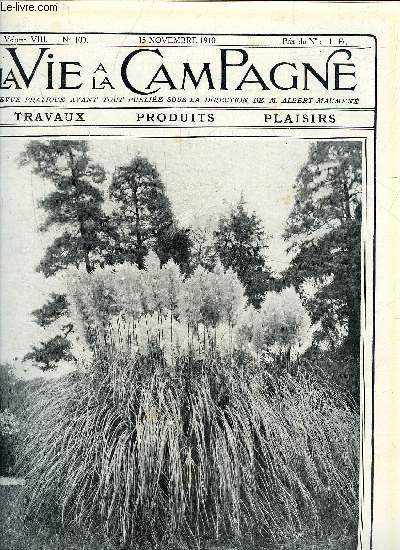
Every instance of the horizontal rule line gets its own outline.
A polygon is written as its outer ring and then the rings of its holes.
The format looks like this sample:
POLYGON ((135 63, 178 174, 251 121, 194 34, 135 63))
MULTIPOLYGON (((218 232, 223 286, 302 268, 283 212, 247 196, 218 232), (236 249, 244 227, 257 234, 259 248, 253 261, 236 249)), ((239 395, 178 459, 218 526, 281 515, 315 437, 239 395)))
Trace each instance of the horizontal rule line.
POLYGON ((302 107, 297 108, 293 107, 284 108, 264 107, 235 107, 231 105, 225 107, 212 105, 198 106, 184 106, 180 105, 172 106, 161 106, 157 105, 151 106, 111 106, 87 107, 79 106, 75 107, 58 105, 34 105, 36 104, 28 105, 15 104, 11 105, 0 105, 0 109, 4 108, 21 109, 50 109, 73 110, 173 110, 203 110, 248 111, 328 111, 351 112, 375 112, 375 108, 339 107, 317 107, 313 106, 308 108, 302 107))
MULTIPOLYGON (((173 44, 151 43, 147 43, 145 44, 119 45, 109 44, 103 46, 106 48, 133 48, 137 47, 144 48, 154 47, 155 46, 165 48, 196 48, 203 47, 226 48, 266 49, 298 49, 327 48, 336 49, 340 46, 328 45, 314 45, 292 46, 272 46, 240 44, 209 44, 205 43, 189 44, 173 44)), ((93 47, 99 48, 99 45, 94 43, 77 44, 63 43, 50 43, 46 42, 38 43, 15 42, 13 43, 0 43, 0 47, 30 47, 35 46, 39 47, 53 46, 79 46, 88 48, 93 47)), ((349 45, 344 48, 349 49, 367 50, 372 48, 372 46, 357 46, 349 45)))
POLYGON ((176 129, 199 128, 206 128, 210 129, 221 128, 246 128, 250 129, 254 128, 259 129, 270 129, 272 128, 277 129, 281 128, 290 129, 343 129, 368 130, 373 130, 375 126, 359 126, 355 127, 351 126, 315 125, 292 125, 282 123, 284 124, 268 125, 204 125, 186 126, 182 125, 178 126, 166 125, 121 125, 99 124, 70 124, 48 125, 28 125, 6 124, 0 124, 0 128, 67 128, 71 127, 92 128, 137 128, 148 129, 153 128, 176 129))
MULTIPOLYGON (((293 140, 315 141, 315 136, 291 136, 274 132, 273 134, 264 135, 254 134, 233 134, 207 135, 201 134, 181 135, 179 139, 214 139, 227 138, 231 139, 244 138, 251 138, 270 139, 281 138, 293 140)), ((0 138, 29 138, 33 136, 36 137, 61 137, 57 134, 52 133, 50 134, 5 134, 0 136, 0 138)), ((350 137, 347 135, 340 136, 334 135, 328 135, 323 137, 324 140, 335 141, 341 141, 345 140, 352 141, 366 140, 368 138, 350 137)), ((168 140, 169 139, 176 140, 176 136, 157 135, 151 134, 153 135, 137 136, 133 139, 141 140, 156 139, 168 140)), ((132 136, 125 134, 116 134, 118 133, 106 134, 102 133, 98 134, 91 133, 88 137, 125 137, 132 138, 132 136)), ((68 134, 69 137, 82 137, 82 134, 68 134)), ((349 130, 353 128, 345 128, 349 130)))
POLYGON ((261 37, 290 37, 294 36, 307 37, 312 37, 312 38, 321 36, 328 37, 365 37, 376 38, 375 35, 367 33, 309 33, 226 33, 176 32, 113 32, 83 31, 79 32, 75 31, 68 32, 50 31, 10 31, 10 32, 3 30, 0 35, 36 35, 40 34, 47 35, 86 35, 137 36, 220 36, 261 37))

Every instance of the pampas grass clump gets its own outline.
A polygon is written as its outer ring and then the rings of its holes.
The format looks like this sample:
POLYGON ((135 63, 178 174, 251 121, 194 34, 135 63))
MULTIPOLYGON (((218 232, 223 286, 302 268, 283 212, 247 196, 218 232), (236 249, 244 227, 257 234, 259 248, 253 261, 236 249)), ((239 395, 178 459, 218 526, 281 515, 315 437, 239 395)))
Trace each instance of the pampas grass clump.
POLYGON ((358 449, 358 419, 333 391, 303 375, 283 374, 273 379, 250 359, 240 365, 234 364, 241 359, 211 353, 201 358, 175 357, 173 366, 166 362, 161 351, 155 347, 151 354, 132 356, 122 350, 95 355, 91 369, 49 383, 33 395, 23 462, 30 496, 30 511, 41 515, 59 513, 62 520, 109 533, 123 545, 139 544, 146 540, 153 546, 170 543, 175 547, 181 543, 198 544, 200 540, 227 538, 236 540, 261 536, 265 540, 285 541, 309 530, 322 534, 335 522, 345 525, 355 521, 357 513, 358 449))
POLYGON ((306 338, 310 320, 294 290, 288 289, 279 294, 270 293, 260 311, 245 308, 244 290, 235 274, 219 265, 210 273, 200 267, 185 280, 172 260, 162 267, 153 252, 146 258, 144 271, 126 264, 90 273, 74 270, 68 285, 73 322, 82 350, 76 372, 58 381, 52 381, 33 394, 21 468, 27 479, 30 511, 39 515, 54 514, 64 522, 107 533, 123 545, 173 546, 199 544, 206 539, 282 541, 293 540, 303 533, 326 535, 333 525, 350 525, 357 518, 358 445, 358 419, 335 390, 302 374, 292 375, 277 363, 271 350, 274 345, 287 353, 306 338))

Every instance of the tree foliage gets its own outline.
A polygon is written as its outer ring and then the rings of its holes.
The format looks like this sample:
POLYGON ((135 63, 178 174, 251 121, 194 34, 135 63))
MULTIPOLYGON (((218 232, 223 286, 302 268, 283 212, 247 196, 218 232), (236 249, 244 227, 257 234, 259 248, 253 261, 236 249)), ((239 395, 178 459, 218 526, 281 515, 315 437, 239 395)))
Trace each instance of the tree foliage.
MULTIPOLYGON (((114 205, 112 216, 105 215, 103 194, 101 189, 106 177, 103 167, 93 162, 90 156, 87 141, 32 141, 26 147, 20 158, 20 164, 30 166, 35 174, 51 183, 54 189, 38 203, 47 215, 39 230, 53 232, 54 238, 37 269, 47 278, 71 266, 77 267, 84 266, 85 272, 90 273, 98 266, 116 265, 126 262, 136 263, 141 270, 144 266, 144 259, 150 248, 154 248, 163 264, 172 257, 186 272, 189 268, 190 256, 190 239, 187 230, 178 227, 161 179, 155 167, 145 158, 137 156, 128 164, 115 169, 110 188, 110 198, 114 205)), ((67 338, 73 327, 70 322, 61 327, 61 333, 45 342, 26 355, 24 359, 32 359, 48 368, 56 362, 70 356, 70 345, 67 338)), ((53 293, 45 305, 32 313, 39 327, 46 328, 68 313, 68 301, 65 295, 53 293)), ((106 281, 100 281, 94 291, 93 300, 107 298, 103 294, 106 281)), ((107 269, 102 275, 108 275, 107 269)))
POLYGON ((101 166, 93 162, 89 155, 88 144, 84 141, 76 141, 52 140, 44 142, 35 140, 28 143, 20 159, 21 164, 31 166, 34 173, 53 184, 55 188, 38 203, 45 212, 46 218, 40 229, 46 231, 52 228, 57 232, 53 242, 48 248, 37 269, 48 277, 70 265, 85 264, 87 271, 91 271, 95 265, 101 261, 101 252, 104 246, 102 237, 106 228, 106 220, 102 209, 103 195, 99 187, 105 181, 105 171, 101 166))
POLYGON ((217 229, 214 233, 215 239, 215 248, 223 266, 232 269, 238 276, 245 288, 246 295, 253 306, 259 307, 263 297, 268 289, 272 277, 270 271, 266 264, 267 238, 261 220, 253 213, 248 213, 243 196, 237 205, 231 209, 228 215, 220 218, 217 229))
POLYGON ((68 309, 69 305, 65 294, 51 293, 49 300, 45 303, 42 307, 32 311, 32 315, 39 326, 43 328, 47 327, 51 325, 56 321, 68 313, 68 309))
POLYGON ((190 240, 187 231, 178 227, 168 198, 165 191, 165 187, 155 166, 142 156, 138 155, 127 165, 118 167, 114 172, 110 189, 110 197, 114 204, 112 223, 115 245, 113 252, 113 263, 122 263, 126 261, 136 264, 141 270, 144 266, 144 259, 150 249, 155 251, 163 264, 171 257, 184 268, 188 266, 190 254, 190 240))
POLYGON ((361 221, 361 198, 362 166, 361 143, 357 142, 322 141, 311 145, 307 161, 298 174, 295 187, 295 203, 288 219, 285 235, 292 257, 291 264, 284 277, 303 292, 314 323, 319 321, 320 329, 315 336, 326 345, 335 348, 338 342, 342 342, 342 349, 354 358, 359 358, 360 317, 360 272, 361 256, 360 243, 361 221), (307 296, 305 292, 307 285, 312 287, 312 292, 307 296))
POLYGON ((31 360, 38 364, 43 370, 48 370, 53 368, 61 361, 71 361, 73 357, 70 351, 72 347, 71 342, 62 335, 57 335, 45 341, 40 342, 40 347, 32 346, 32 351, 25 355, 24 360, 31 360))
MULTIPOLYGON (((95 265, 102 262, 106 245, 107 221, 103 211, 103 195, 100 187, 105 179, 105 170, 91 160, 87 143, 83 141, 52 140, 43 142, 35 140, 28 143, 20 158, 20 165, 30 166, 35 174, 53 184, 53 190, 39 201, 39 205, 46 214, 45 221, 40 227, 41 231, 53 231, 54 238, 37 268, 46 277, 52 276, 71 265, 78 266, 82 263, 88 272, 92 271, 95 265)), ((61 360, 68 360, 72 357, 70 353, 71 343, 66 339, 73 326, 68 323, 62 327, 61 333, 41 343, 41 347, 33 347, 31 352, 25 355, 24 360, 32 359, 46 368, 50 368, 61 360)), ((43 328, 47 328, 68 312, 68 304, 65 295, 53 293, 43 307, 31 312, 37 324, 43 328)))

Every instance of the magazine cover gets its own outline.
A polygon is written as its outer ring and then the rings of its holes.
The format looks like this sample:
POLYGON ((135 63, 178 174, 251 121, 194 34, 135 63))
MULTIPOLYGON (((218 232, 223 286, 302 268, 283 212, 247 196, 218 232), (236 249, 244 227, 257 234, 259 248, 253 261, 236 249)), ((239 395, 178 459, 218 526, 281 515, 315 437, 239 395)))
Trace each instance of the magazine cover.
POLYGON ((1 261, 0 548, 21 550, 216 549, 323 550, 396 550, 400 543, 396 527, 396 381, 399 305, 396 291, 398 214, 396 136, 390 124, 396 122, 396 86, 390 81, 395 59, 398 10, 387 3, 201 3, 54 2, 1 1, 0 55, 1 261))

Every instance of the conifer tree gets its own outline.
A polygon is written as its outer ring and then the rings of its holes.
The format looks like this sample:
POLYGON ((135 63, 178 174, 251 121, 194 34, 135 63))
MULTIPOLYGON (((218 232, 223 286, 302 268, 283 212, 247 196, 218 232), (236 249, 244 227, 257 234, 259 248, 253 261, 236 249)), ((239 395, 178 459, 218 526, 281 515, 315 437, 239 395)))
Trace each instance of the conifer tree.
POLYGON ((144 260, 150 249, 156 253, 163 264, 171 257, 186 271, 188 267, 190 258, 190 240, 187 230, 178 227, 168 198, 165 191, 165 187, 155 166, 142 156, 138 155, 129 163, 115 169, 110 188, 110 198, 114 204, 114 210, 111 217, 115 242, 115 248, 113 254, 115 263, 122 263, 126 261, 136 264, 141 270, 144 266, 144 260))
MULTIPOLYGON (((30 166, 35 174, 52 184, 54 189, 39 202, 39 206, 44 210, 46 217, 40 231, 53 231, 56 236, 36 269, 46 277, 50 277, 71 265, 78 266, 83 264, 88 272, 92 271, 95 265, 103 262, 107 233, 107 221, 102 209, 103 195, 100 187, 105 179, 105 170, 90 159, 88 144, 84 141, 51 140, 43 142, 35 140, 28 143, 20 158, 20 165, 30 166)), ((73 328, 67 323, 62 329, 62 333, 41 344, 40 348, 34 347, 32 352, 26 355, 25 359, 33 359, 49 368, 62 359, 70 359, 70 344, 66 338, 73 328)), ((47 303, 40 309, 34 311, 33 315, 39 326, 47 327, 67 313, 68 304, 64 295, 53 293, 47 303)))
POLYGON ((48 277, 70 265, 77 266, 84 262, 87 272, 92 271, 95 265, 101 261, 101 252, 104 244, 102 236, 106 228, 106 220, 102 210, 103 194, 99 187, 105 181, 105 171, 101 166, 92 162, 87 142, 79 141, 52 140, 47 142, 31 141, 27 146, 21 157, 21 164, 31 166, 35 174, 53 184, 54 188, 48 195, 39 201, 39 205, 45 212, 47 216, 40 228, 41 232, 54 228, 58 233, 39 265, 38 270, 48 277))
POLYGON ((295 202, 287 223, 285 237, 289 245, 289 249, 293 257, 285 278, 298 288, 306 281, 314 283, 315 293, 306 301, 314 323, 320 322, 320 330, 315 333, 316 339, 337 350, 340 341, 344 351, 356 360, 359 356, 360 325, 361 215, 361 174, 362 165, 361 142, 322 141, 311 145, 307 161, 298 174, 295 186, 295 202))
POLYGON ((272 274, 266 263, 266 254, 268 247, 268 240, 261 221, 254 212, 250 214, 247 210, 243 195, 237 205, 232 207, 228 215, 220 217, 217 229, 214 233, 215 241, 215 249, 225 269, 231 268, 237 275, 244 286, 246 295, 250 303, 255 307, 259 307, 262 300, 272 280, 272 274))

